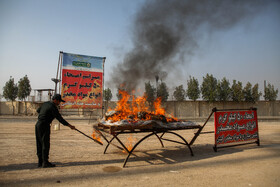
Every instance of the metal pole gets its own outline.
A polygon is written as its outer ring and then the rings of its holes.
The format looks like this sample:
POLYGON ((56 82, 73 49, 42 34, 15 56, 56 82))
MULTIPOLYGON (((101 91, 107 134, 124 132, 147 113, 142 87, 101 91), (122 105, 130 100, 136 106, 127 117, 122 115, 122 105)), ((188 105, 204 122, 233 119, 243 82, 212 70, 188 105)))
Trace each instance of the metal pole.
POLYGON ((57 88, 58 78, 59 70, 61 59, 61 54, 64 52, 60 51, 59 55, 58 64, 56 78, 54 81, 55 83, 55 93, 54 94, 58 93, 57 92, 57 88))
MULTIPOLYGON (((59 83, 61 81, 62 71, 62 57, 63 53, 64 52, 60 51, 60 65, 59 78, 59 83)), ((59 94, 61 91, 61 84, 59 84, 59 94)))
POLYGON ((103 101, 104 91, 104 83, 105 85, 104 80, 104 66, 106 58, 107 57, 103 57, 103 75, 102 79, 103 77, 102 83, 103 81, 102 88, 102 117, 103 119, 104 111, 103 101))
MULTIPOLYGON (((56 79, 52 79, 55 83, 55 92, 54 94, 58 93, 57 92, 57 83, 60 82, 61 76, 61 71, 62 57, 63 52, 61 50, 59 53, 58 65, 57 70, 56 79), (58 76, 58 74, 60 73, 60 79, 58 79, 59 74, 58 76), (60 67, 60 72, 59 70, 60 67)), ((60 123, 58 123, 58 124, 54 126, 55 130, 60 130, 60 123)), ((60 89, 59 87, 59 91, 60 93, 60 89)))
POLYGON ((203 126, 199 128, 199 129, 195 134, 195 136, 194 136, 189 144, 189 145, 193 145, 193 144, 196 139, 200 134, 204 127, 206 125, 210 118, 213 114, 213 113, 217 111, 217 110, 216 106, 215 108, 213 108, 211 113, 208 117, 203 126))
POLYGON ((96 140, 89 136, 77 129, 75 129, 76 131, 82 134, 90 139, 91 139, 97 143, 101 145, 103 145, 103 143, 98 141, 99 140, 96 140))

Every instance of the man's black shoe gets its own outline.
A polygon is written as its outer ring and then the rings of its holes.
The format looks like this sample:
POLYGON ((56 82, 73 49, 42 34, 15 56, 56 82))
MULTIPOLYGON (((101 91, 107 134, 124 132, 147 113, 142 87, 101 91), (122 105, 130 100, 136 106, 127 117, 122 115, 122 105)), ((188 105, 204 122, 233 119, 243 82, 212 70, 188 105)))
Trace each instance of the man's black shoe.
POLYGON ((55 167, 55 164, 53 164, 49 162, 44 162, 42 166, 44 168, 55 167))
POLYGON ((38 167, 42 167, 42 162, 38 162, 38 167))
POLYGON ((38 160, 38 168, 41 167, 42 167, 43 161, 40 157, 38 160))

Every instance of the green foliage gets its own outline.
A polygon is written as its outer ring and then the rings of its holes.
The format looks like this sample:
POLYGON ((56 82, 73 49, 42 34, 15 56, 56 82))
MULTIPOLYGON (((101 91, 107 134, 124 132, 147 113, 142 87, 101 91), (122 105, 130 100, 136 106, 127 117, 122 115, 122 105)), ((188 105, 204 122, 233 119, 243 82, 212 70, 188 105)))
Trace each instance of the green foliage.
POLYGON ((27 97, 29 96, 31 92, 31 88, 29 79, 28 78, 26 74, 25 76, 18 81, 18 93, 17 95, 20 100, 24 100, 25 102, 26 98, 27 97))
POLYGON ((255 103, 255 102, 259 101, 260 96, 262 95, 261 92, 258 91, 258 84, 255 84, 253 88, 252 89, 252 85, 249 81, 244 88, 243 91, 244 97, 244 101, 249 102, 255 103))
POLYGON ((217 97, 217 79, 211 75, 210 75, 207 73, 206 77, 203 77, 203 82, 201 88, 202 98, 210 102, 212 102, 216 101, 217 97))
POLYGON ((158 97, 160 97, 162 102, 168 101, 167 100, 169 95, 167 85, 166 87, 166 83, 162 82, 159 84, 157 91, 156 89, 157 98, 158 97))
POLYGON ((13 115, 14 113, 14 109, 13 100, 14 102, 17 97, 18 89, 18 88, 16 84, 15 85, 14 80, 11 76, 9 80, 9 82, 8 80, 3 88, 3 96, 6 100, 10 100, 12 101, 13 111, 13 115))
MULTIPOLYGON (((207 73, 203 80, 202 84, 200 87, 198 80, 190 76, 187 82, 187 88, 188 89, 184 90, 182 85, 175 87, 175 91, 173 93, 174 99, 177 101, 184 101, 186 97, 194 101, 195 101, 199 98, 201 93, 203 99, 210 102, 221 101, 229 101, 240 102, 244 101, 253 103, 259 101, 262 94, 259 90, 259 84, 255 84, 254 87, 249 81, 243 89, 242 82, 235 80, 233 80, 232 86, 225 76, 222 80, 218 80, 211 74, 207 73)), ((159 76, 156 76, 156 81, 161 83, 157 86, 157 90, 150 82, 145 83, 145 94, 150 105, 154 102, 156 97, 161 97, 163 102, 167 100, 169 95, 168 88, 165 83, 161 80, 159 81, 159 76)), ((273 85, 269 84, 265 90, 264 96, 265 100, 272 101, 277 99, 278 90, 279 89, 275 90, 273 85)), ((122 95, 117 94, 118 98, 120 99, 122 95)), ((119 90, 123 90, 123 88, 119 88, 119 90)))
POLYGON ((262 93, 258 91, 259 85, 257 84, 256 83, 252 89, 252 93, 253 101, 256 102, 260 100, 260 95, 261 97, 262 93))
POLYGON ((153 103, 155 99, 156 89, 151 85, 150 81, 147 83, 145 83, 145 94, 147 98, 147 102, 148 101, 151 106, 152 104, 153 103))
MULTIPOLYGON (((107 111, 108 107, 108 100, 109 102, 112 98, 112 93, 110 89, 111 88, 106 88, 108 89, 105 89, 103 94, 103 98, 105 101, 105 111, 107 111)), ((116 94, 119 95, 121 94, 116 94)))
POLYGON ((14 80, 11 76, 9 80, 9 82, 8 80, 3 88, 3 97, 7 100, 15 101, 15 100, 17 97, 18 92, 18 88, 16 84, 15 85, 14 80))
POLYGON ((233 80, 233 83, 231 89, 231 97, 232 101, 239 102, 243 101, 244 99, 244 95, 243 91, 242 82, 238 81, 238 82, 235 80, 233 80))
POLYGON ((249 81, 244 88, 243 91, 244 97, 244 101, 249 102, 255 102, 253 100, 252 89, 252 85, 249 81))
POLYGON ((175 98, 176 101, 184 101, 185 99, 185 95, 186 93, 183 87, 183 85, 179 85, 181 86, 176 87, 174 93, 173 94, 175 98))
POLYGON ((112 98, 112 93, 110 89, 111 88, 108 88, 104 90, 104 100, 106 101, 110 101, 112 98))
POLYGON ((190 76, 189 78, 190 78, 187 82, 187 87, 186 96, 188 96, 191 100, 195 101, 199 98, 200 94, 199 84, 198 80, 193 77, 190 76))
POLYGON ((220 101, 229 101, 230 99, 231 90, 229 81, 224 77, 221 81, 218 81, 217 90, 217 100, 220 101))
POLYGON ((269 82, 268 85, 265 89, 264 92, 264 99, 267 101, 275 101, 277 97, 278 91, 278 89, 275 90, 273 84, 272 86, 269 82))

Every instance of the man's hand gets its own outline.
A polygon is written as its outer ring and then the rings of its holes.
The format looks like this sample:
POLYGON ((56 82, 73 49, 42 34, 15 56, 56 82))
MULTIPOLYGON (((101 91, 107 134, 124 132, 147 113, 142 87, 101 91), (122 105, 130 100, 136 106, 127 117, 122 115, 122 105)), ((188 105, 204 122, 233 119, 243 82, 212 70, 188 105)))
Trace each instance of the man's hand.
POLYGON ((77 129, 74 127, 76 126, 73 126, 69 124, 68 126, 73 130, 77 129))

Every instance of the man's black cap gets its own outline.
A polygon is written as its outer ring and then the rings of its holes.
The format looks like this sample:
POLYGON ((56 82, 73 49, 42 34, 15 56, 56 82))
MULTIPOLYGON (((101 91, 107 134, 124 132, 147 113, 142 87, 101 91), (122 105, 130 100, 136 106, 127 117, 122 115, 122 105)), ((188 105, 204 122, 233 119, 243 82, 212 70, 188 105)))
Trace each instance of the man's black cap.
POLYGON ((52 100, 58 100, 62 102, 66 102, 64 100, 63 101, 60 94, 55 94, 52 98, 52 100))

